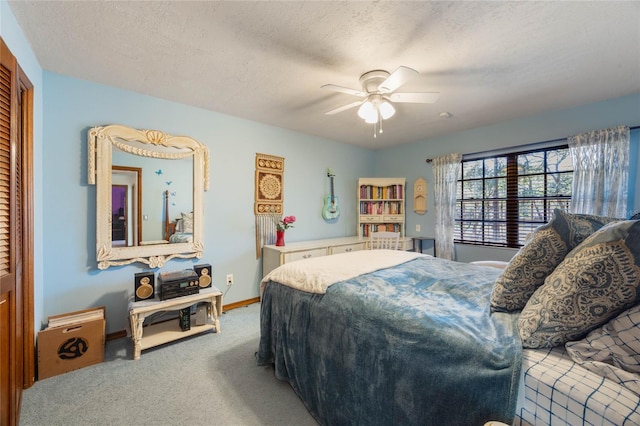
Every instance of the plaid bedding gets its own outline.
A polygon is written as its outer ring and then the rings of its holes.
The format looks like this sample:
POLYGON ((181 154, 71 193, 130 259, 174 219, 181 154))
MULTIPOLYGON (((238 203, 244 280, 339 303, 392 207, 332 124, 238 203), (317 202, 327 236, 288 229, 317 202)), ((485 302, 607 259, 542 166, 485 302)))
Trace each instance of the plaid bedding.
POLYGON ((640 397, 629 389, 584 368, 574 362, 562 347, 550 349, 523 349, 521 377, 517 409, 514 425, 518 426, 545 425, 600 425, 607 426, 640 425, 640 397))

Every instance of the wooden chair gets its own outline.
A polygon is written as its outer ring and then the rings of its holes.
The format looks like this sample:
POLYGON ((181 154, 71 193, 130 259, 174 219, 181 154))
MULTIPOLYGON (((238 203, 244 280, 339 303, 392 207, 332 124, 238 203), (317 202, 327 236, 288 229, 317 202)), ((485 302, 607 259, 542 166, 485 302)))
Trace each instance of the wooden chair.
POLYGON ((376 249, 382 249, 397 250, 399 245, 400 232, 391 232, 385 231, 387 232, 370 232, 370 238, 369 249, 373 250, 376 249))

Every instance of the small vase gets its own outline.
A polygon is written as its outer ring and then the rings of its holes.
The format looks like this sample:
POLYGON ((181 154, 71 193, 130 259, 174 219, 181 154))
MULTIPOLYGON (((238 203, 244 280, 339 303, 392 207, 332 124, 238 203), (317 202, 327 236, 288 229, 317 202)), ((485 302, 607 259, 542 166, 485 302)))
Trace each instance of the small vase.
POLYGON ((285 233, 284 229, 283 231, 277 230, 276 232, 277 238, 275 246, 284 246, 285 244, 284 237, 285 233))

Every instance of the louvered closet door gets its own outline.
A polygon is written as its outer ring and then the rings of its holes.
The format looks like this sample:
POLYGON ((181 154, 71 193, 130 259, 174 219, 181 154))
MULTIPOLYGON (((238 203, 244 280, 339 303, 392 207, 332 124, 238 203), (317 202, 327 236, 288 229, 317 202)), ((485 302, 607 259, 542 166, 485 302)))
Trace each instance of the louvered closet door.
POLYGON ((15 336, 14 321, 16 285, 16 274, 13 266, 14 236, 15 224, 11 222, 15 211, 12 200, 16 198, 12 190, 15 180, 15 176, 12 172, 15 168, 12 159, 12 149, 10 137, 11 90, 11 74, 4 65, 0 65, 0 365, 0 375, 2 412, 1 425, 8 425, 12 423, 13 396, 16 378, 11 364, 13 360, 15 351, 15 336))
POLYGON ((18 171, 21 159, 21 146, 18 142, 17 122, 15 118, 17 101, 16 62, 4 43, 0 43, 0 50, 0 387, 1 416, 0 421, 1 425, 13 425, 17 423, 23 376, 23 363, 22 331, 17 328, 22 326, 20 291, 19 287, 21 256, 17 249, 17 241, 22 239, 22 235, 17 230, 20 223, 18 219, 19 206, 17 193, 20 186, 18 171))

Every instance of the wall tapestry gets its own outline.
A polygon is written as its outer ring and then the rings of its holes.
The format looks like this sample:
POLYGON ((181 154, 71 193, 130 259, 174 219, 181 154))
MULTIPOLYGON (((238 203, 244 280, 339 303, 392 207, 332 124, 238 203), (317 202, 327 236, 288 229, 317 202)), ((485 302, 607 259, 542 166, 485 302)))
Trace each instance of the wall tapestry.
POLYGON ((256 258, 260 258, 262 246, 275 243, 276 233, 276 223, 282 218, 284 197, 283 193, 284 158, 270 155, 257 153, 255 161, 256 162, 255 179, 255 202, 254 207, 256 231, 256 258))

